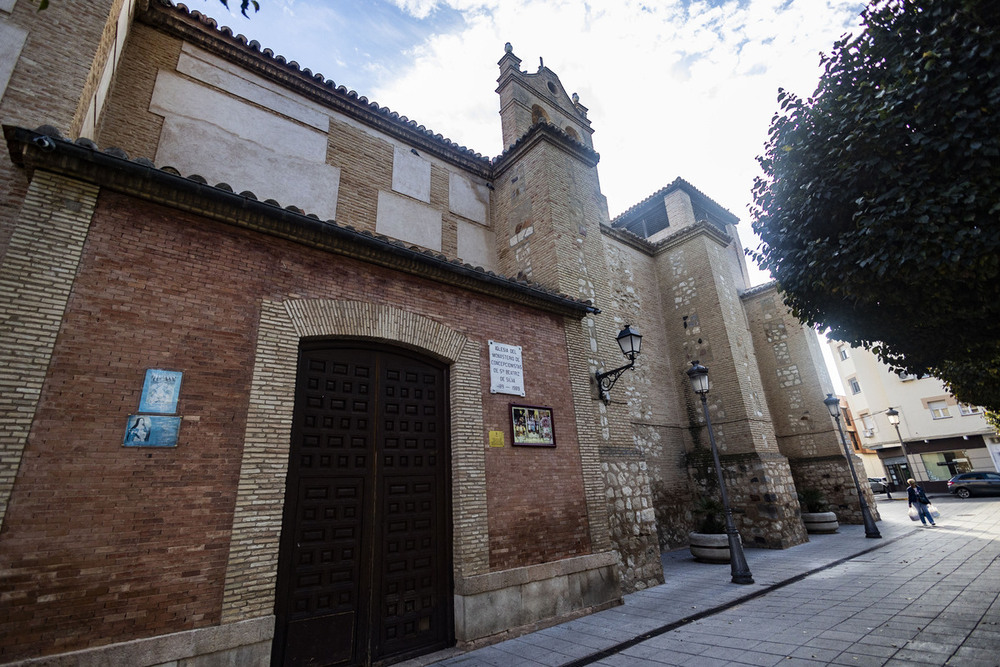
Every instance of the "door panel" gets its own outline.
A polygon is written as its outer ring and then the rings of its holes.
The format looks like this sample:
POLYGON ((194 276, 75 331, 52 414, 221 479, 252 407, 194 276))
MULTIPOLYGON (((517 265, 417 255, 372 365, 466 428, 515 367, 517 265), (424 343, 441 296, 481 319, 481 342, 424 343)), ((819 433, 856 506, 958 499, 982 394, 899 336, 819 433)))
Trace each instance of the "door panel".
POLYGON ((278 578, 274 663, 292 665, 368 665, 443 648, 452 642, 448 467, 445 419, 445 372, 434 364, 389 350, 304 345, 301 354, 278 578))

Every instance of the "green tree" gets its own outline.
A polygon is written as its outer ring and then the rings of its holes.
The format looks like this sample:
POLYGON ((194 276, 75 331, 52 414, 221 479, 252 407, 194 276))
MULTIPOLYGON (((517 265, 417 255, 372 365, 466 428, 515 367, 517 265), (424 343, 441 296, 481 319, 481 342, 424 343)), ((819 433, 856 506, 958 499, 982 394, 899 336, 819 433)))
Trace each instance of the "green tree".
POLYGON ((939 376, 961 400, 1000 411, 1000 0, 874 0, 863 13, 863 31, 836 41, 832 54, 821 58, 825 69, 813 97, 804 100, 782 89, 778 96, 780 111, 773 117, 764 156, 757 158, 765 174, 754 183, 753 229, 763 241, 752 257, 778 281, 785 302, 802 322, 831 330, 831 337, 871 349, 894 369, 939 376))
MULTIPOLYGON (((240 8, 241 12, 245 17, 249 18, 247 11, 250 6, 253 6, 255 12, 259 11, 259 2, 256 0, 241 0, 240 8)), ((229 8, 228 0, 219 0, 224 7, 229 8)))

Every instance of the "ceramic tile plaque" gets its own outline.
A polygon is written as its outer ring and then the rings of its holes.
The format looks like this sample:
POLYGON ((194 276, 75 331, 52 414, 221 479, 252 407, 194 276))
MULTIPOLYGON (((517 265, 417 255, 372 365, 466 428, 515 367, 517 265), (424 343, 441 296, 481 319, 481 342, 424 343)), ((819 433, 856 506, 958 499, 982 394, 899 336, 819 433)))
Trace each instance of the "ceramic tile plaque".
POLYGON ((123 445, 127 447, 176 447, 177 443, 181 418, 155 415, 129 415, 123 445))
POLYGON ((153 369, 147 369, 138 412, 143 413, 176 414, 182 376, 182 372, 153 369))

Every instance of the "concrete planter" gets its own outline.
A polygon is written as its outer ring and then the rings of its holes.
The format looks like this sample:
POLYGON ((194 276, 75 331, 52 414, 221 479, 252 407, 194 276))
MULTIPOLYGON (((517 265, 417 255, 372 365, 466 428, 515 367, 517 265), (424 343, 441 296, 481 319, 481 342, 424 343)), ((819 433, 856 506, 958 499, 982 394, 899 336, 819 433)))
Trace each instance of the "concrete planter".
POLYGON ((802 512, 801 517, 808 533, 814 533, 818 534, 827 533, 835 533, 839 527, 839 522, 834 512, 814 512, 816 513, 802 512))
POLYGON ((731 558, 727 534, 709 534, 694 532, 689 532, 689 548, 693 556, 701 562, 714 563, 729 563, 731 558))

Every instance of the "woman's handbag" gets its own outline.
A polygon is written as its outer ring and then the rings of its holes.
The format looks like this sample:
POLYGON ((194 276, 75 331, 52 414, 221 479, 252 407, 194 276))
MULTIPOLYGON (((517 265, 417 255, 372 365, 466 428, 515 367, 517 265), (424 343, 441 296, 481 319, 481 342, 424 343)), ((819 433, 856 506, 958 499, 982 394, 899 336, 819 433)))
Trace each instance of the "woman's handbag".
POLYGON ((940 516, 940 512, 934 505, 929 503, 927 506, 927 509, 932 517, 937 518, 940 516))
POLYGON ((913 521, 917 521, 919 517, 918 511, 916 507, 910 506, 908 513, 909 518, 913 521))

